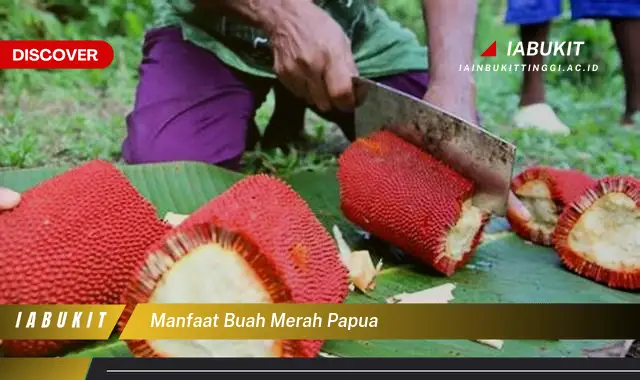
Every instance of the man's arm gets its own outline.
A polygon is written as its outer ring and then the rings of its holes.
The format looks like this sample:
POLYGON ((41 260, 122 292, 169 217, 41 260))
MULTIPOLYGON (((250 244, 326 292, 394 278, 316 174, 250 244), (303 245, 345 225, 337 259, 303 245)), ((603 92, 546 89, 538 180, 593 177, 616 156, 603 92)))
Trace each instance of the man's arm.
POLYGON ((322 111, 328 111, 334 108, 345 110, 351 110, 356 102, 353 92, 352 77, 358 74, 351 50, 351 43, 338 23, 326 12, 309 0, 197 0, 196 5, 224 15, 240 17, 250 24, 264 30, 269 37, 274 55, 274 71, 279 81, 294 94, 312 104, 322 111))
POLYGON ((423 12, 428 38, 430 74, 430 81, 438 83, 453 82, 463 85, 467 82, 473 82, 470 72, 459 72, 460 65, 472 64, 477 12, 478 11, 477 0, 423 0, 423 12))

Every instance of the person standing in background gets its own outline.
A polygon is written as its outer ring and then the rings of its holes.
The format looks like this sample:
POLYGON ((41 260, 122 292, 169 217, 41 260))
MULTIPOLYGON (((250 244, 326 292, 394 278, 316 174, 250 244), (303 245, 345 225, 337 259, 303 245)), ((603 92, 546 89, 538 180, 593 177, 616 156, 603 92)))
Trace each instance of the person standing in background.
MULTIPOLYGON (((572 19, 609 19, 622 63, 626 94, 625 110, 621 120, 622 125, 631 125, 635 114, 640 111, 640 0, 570 0, 572 19)), ((570 129, 556 115, 550 105, 546 103, 543 71, 528 70, 523 72, 523 78, 520 97, 519 110, 514 117, 514 123, 517 128, 534 128, 553 133, 569 135, 570 129)), ((548 42, 552 18, 553 19, 562 13, 562 0, 509 0, 505 23, 520 25, 520 37, 525 47, 530 42, 548 42)), ((545 58, 541 55, 523 57, 523 63, 529 65, 542 65, 545 58)))

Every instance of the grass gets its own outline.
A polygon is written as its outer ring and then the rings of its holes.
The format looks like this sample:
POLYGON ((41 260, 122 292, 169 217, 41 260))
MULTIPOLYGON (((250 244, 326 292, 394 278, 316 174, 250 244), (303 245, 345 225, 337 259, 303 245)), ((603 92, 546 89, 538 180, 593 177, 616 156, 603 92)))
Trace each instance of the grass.
MULTIPOLYGON (((0 38, 6 39, 49 38, 98 38, 110 41, 116 52, 116 59, 108 69, 100 71, 56 71, 6 70, 0 74, 0 168, 21 168, 45 165, 74 164, 94 158, 119 160, 121 142, 125 134, 125 119, 133 100, 142 34, 150 13, 148 1, 111 1, 107 7, 96 1, 53 1, 59 7, 47 8, 39 1, 4 0, 8 5, 0 17, 0 38)), ((640 166, 635 164, 640 158, 640 128, 621 128, 617 123, 622 111, 624 87, 613 39, 605 22, 591 25, 559 22, 554 30, 555 38, 587 40, 587 55, 584 62, 598 62, 601 68, 599 72, 587 77, 568 76, 564 73, 548 73, 548 100, 557 110, 560 117, 575 132, 569 137, 550 137, 541 133, 513 130, 509 122, 517 108, 520 74, 515 72, 484 72, 476 74, 479 108, 486 127, 518 146, 518 165, 544 164, 581 169, 598 176, 624 173, 640 176, 640 166)), ((248 152, 246 156, 247 170, 284 174, 297 171, 319 170, 335 164, 335 157, 310 150, 293 149, 289 152, 248 152)), ((517 29, 503 25, 499 2, 482 1, 477 49, 481 51, 496 39, 501 47, 511 40, 517 40, 517 29)), ((423 37, 419 1, 399 0, 388 6, 391 14, 423 37)), ((317 140, 322 140, 333 127, 310 114, 307 130, 317 140)), ((269 99, 258 113, 258 124, 266 125, 274 100, 269 99)), ((481 60, 478 53, 479 63, 517 63, 516 58, 502 56, 481 60)))

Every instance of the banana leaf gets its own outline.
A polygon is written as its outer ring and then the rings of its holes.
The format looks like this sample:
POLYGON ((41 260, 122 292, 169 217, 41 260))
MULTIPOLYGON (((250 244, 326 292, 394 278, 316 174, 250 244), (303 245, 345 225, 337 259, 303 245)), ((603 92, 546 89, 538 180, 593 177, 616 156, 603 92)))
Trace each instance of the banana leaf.
MULTIPOLYGON (((586 302, 617 303, 640 302, 640 295, 610 289, 570 273, 563 268, 553 250, 524 242, 509 231, 508 223, 502 219, 493 220, 488 227, 486 236, 470 264, 450 278, 445 278, 417 264, 397 249, 364 234, 344 219, 340 211, 338 186, 334 169, 321 172, 295 174, 285 179, 307 202, 327 228, 338 225, 351 246, 370 250, 375 257, 383 258, 385 266, 378 278, 376 290, 369 294, 351 293, 348 303, 384 303, 386 297, 399 293, 416 291, 448 282, 456 283, 455 302, 500 303, 577 303, 586 302)), ((507 341, 501 351, 472 341, 382 340, 373 341, 359 340, 355 341, 328 341, 322 350, 328 354, 343 357, 486 357, 491 356, 514 357, 573 357, 586 356, 589 351, 613 343, 609 341, 507 341)), ((198 163, 180 162, 120 167, 139 191, 157 207, 159 217, 169 211, 186 214, 194 211, 200 206, 235 183, 243 176, 214 166, 198 163)), ((0 185, 22 191, 64 171, 64 167, 30 169, 0 172, 0 185)), ((125 344, 114 337, 109 341, 96 343, 68 356, 79 357, 122 357, 131 356, 125 344)))

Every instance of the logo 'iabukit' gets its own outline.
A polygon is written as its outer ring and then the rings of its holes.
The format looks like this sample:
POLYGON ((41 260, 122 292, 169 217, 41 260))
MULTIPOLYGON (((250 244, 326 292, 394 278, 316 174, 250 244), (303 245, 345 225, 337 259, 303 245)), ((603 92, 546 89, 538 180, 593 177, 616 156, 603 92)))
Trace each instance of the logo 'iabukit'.
POLYGON ((582 41, 573 41, 569 42, 565 41, 561 42, 557 41, 545 42, 536 42, 532 41, 528 42, 526 46, 522 41, 515 44, 515 46, 511 40, 508 45, 507 56, 534 56, 538 55, 547 56, 579 56, 581 47, 586 42, 582 41))
MULTIPOLYGON (((464 72, 481 72, 498 71, 502 72, 543 71, 585 71, 589 72, 598 70, 598 64, 574 63, 513 63, 504 60, 501 62, 494 62, 481 60, 481 63, 468 64, 459 66, 459 71, 464 72)), ((581 49, 585 43, 584 41, 562 41, 540 42, 513 42, 509 41, 507 48, 506 55, 513 57, 538 56, 545 56, 563 57, 571 56, 576 57, 580 55, 581 49)), ((493 41, 489 47, 480 55, 485 58, 498 56, 498 52, 497 41, 493 41)))

